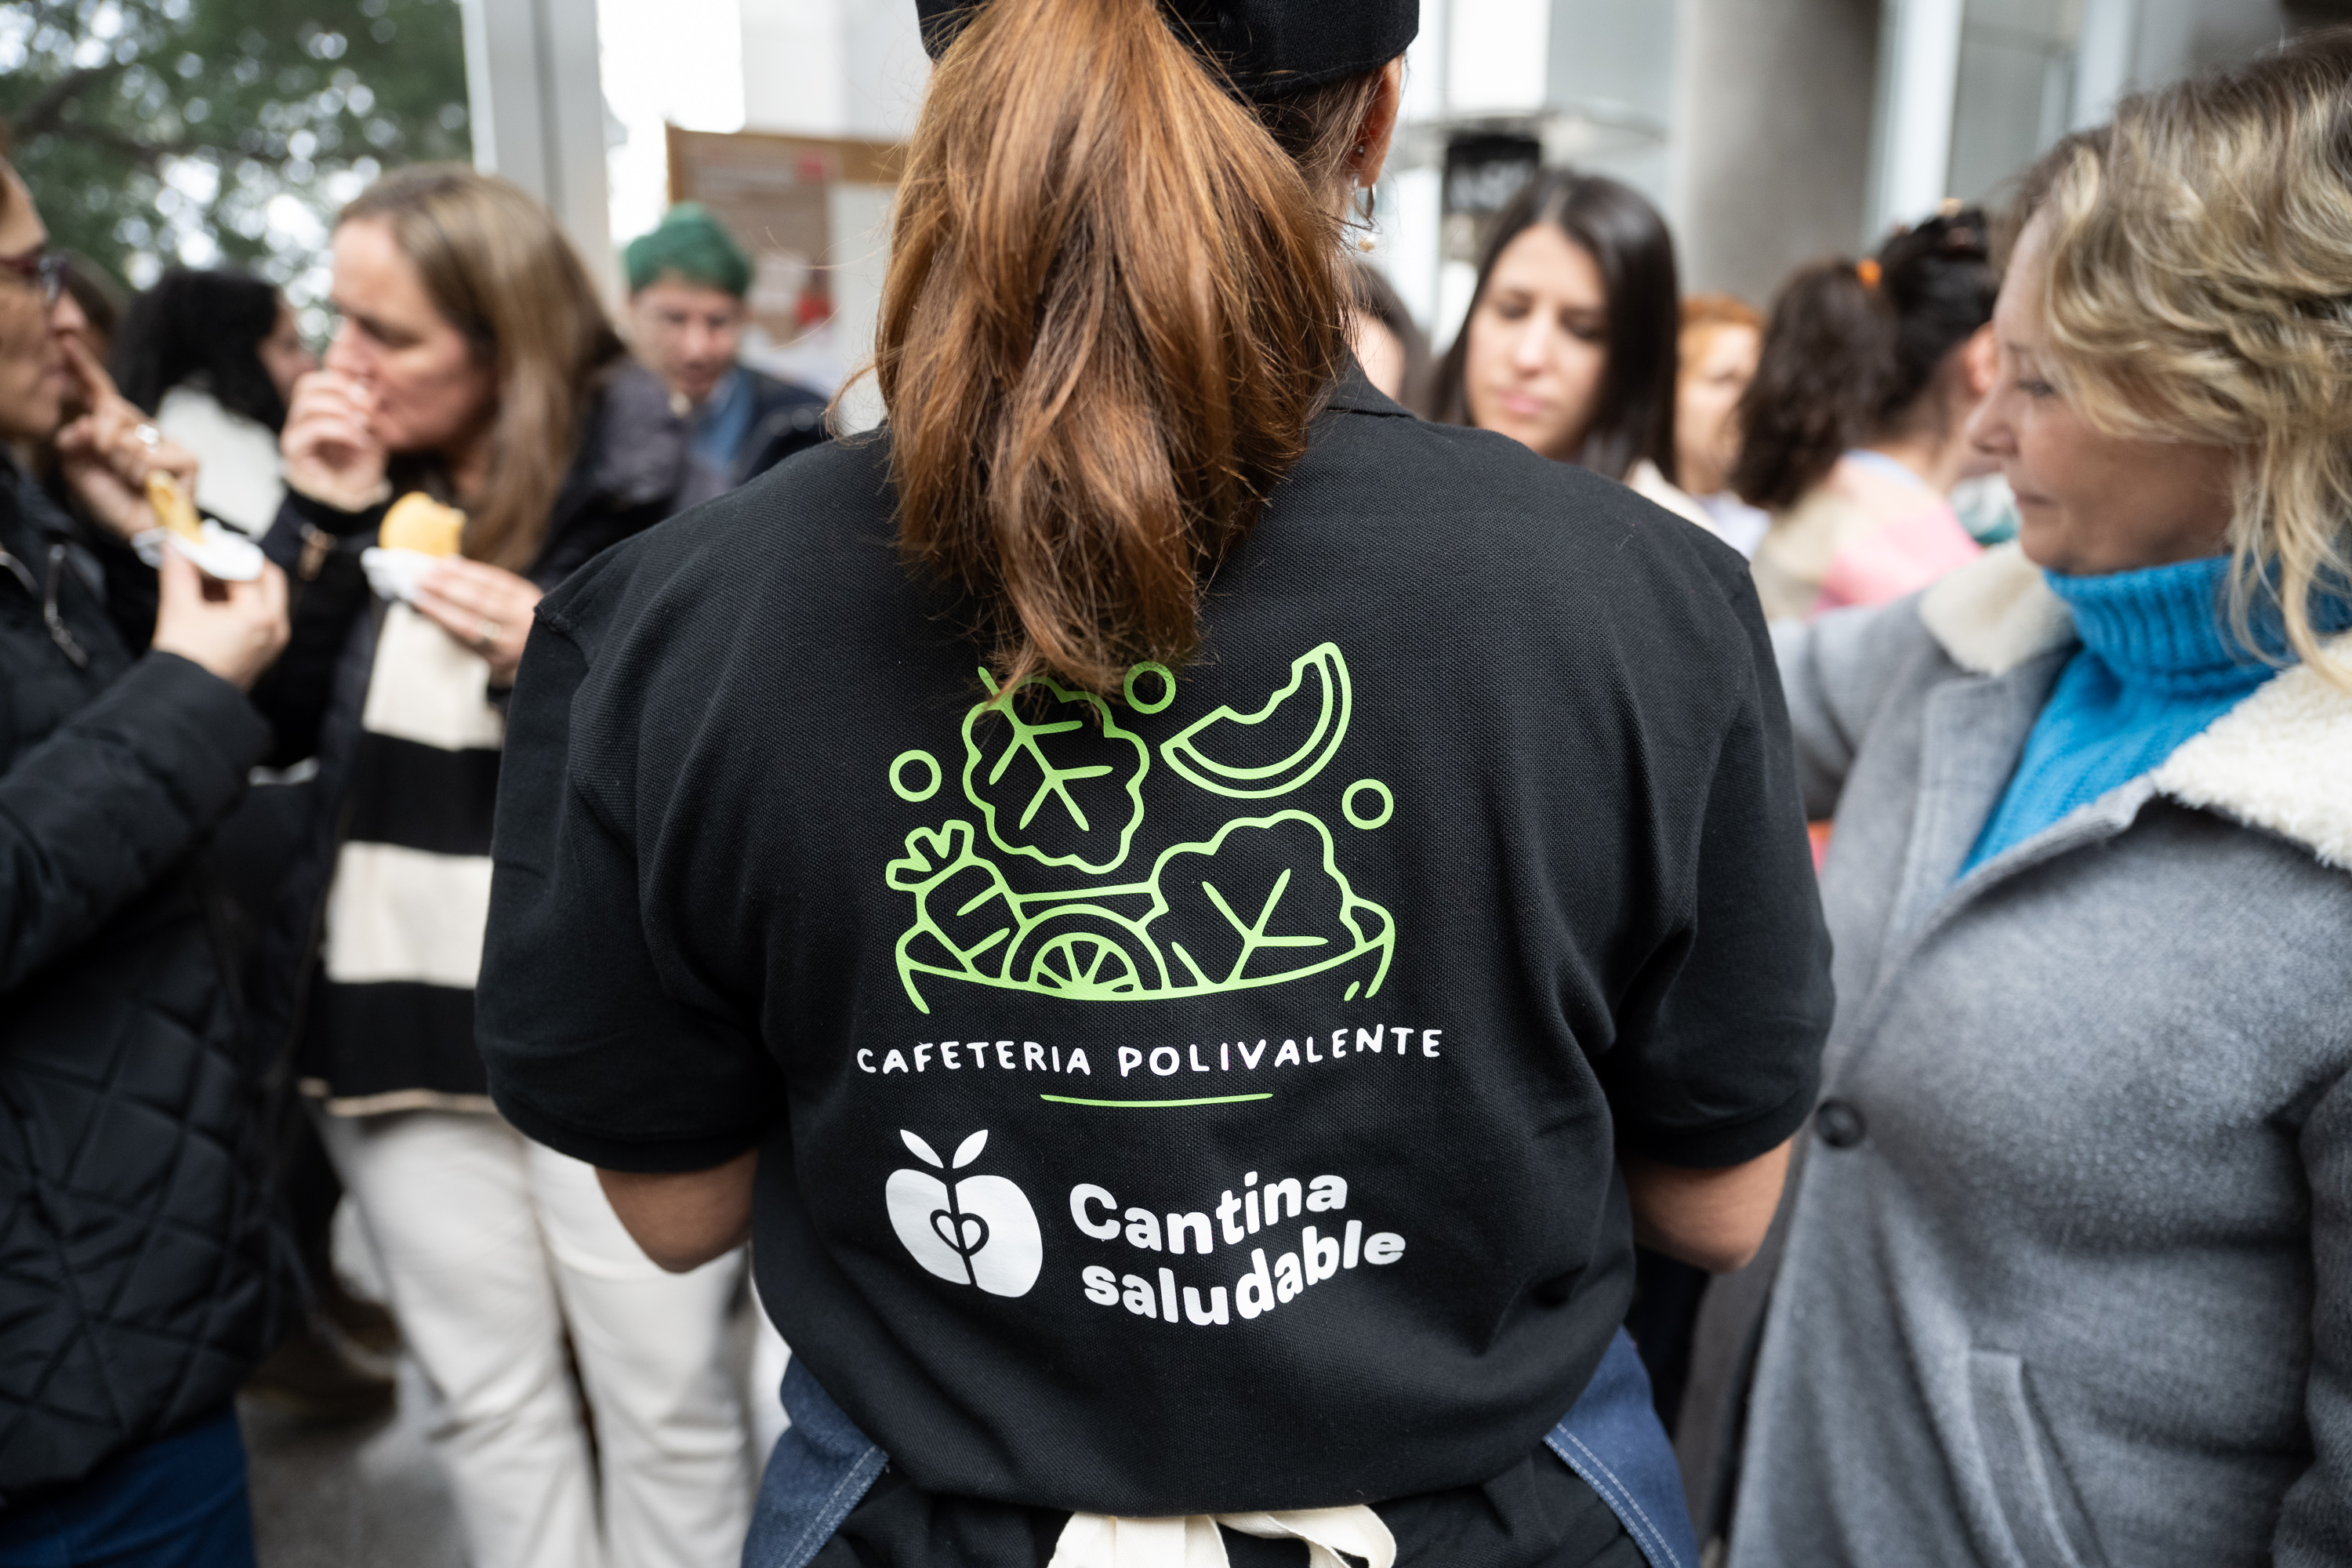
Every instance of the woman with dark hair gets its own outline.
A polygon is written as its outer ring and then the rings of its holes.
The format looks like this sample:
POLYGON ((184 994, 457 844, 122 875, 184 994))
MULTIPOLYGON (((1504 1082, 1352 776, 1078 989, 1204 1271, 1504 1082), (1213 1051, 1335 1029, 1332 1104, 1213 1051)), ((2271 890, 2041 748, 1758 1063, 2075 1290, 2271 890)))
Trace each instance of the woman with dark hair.
POLYGON ((200 271, 174 268, 132 302, 113 346, 114 370, 124 395, 154 416, 160 430, 197 455, 202 463, 196 499, 201 507, 236 529, 258 536, 273 522, 284 495, 278 437, 295 381, 317 365, 278 290, 260 279, 228 271, 200 271))
POLYGON ((1738 406, 1742 442, 1730 483, 1742 499, 1772 513, 1772 524, 1754 556, 1759 590, 1769 617, 1795 619, 1839 605, 1884 603, 1913 592, 1975 557, 1979 549, 1947 500, 1971 465, 1966 422, 1992 384, 1991 311, 1997 285, 1984 214, 1968 207, 1893 235, 1874 258, 1825 258, 1796 272, 1776 300, 1758 368, 1738 406))
POLYGON ((1347 350, 1346 211, 1387 157, 1414 0, 940 0, 924 6, 937 68, 908 152, 878 325, 879 433, 823 447, 589 564, 541 604, 511 707, 478 1034, 500 1109, 530 1135, 597 1165, 621 1219, 656 1260, 690 1268, 756 1235, 761 1296, 793 1350, 789 1409, 743 1560, 756 1568, 1202 1564, 1241 1563, 1480 1567, 1695 1563, 1679 1485, 1624 1319, 1636 1237, 1706 1268, 1734 1266, 1754 1247, 1815 1069, 1826 960, 1763 623, 1739 558, 1596 476, 1488 433, 1421 422, 1372 388, 1347 350))
POLYGON ((1679 355, 1678 278, 1672 237, 1660 215, 1637 191, 1605 177, 1554 169, 1537 174, 1496 216, 1479 265, 1476 286, 1465 321, 1433 376, 1432 416, 1442 421, 1498 431, 1553 460, 1575 463, 1620 481, 1713 532, 1709 515, 1676 486, 1675 402, 1679 355))
POLYGON ((539 597, 599 551, 665 517, 689 471, 686 437, 656 381, 614 374, 626 362, 585 270, 546 207, 509 183, 467 169, 424 165, 386 176, 342 210, 332 239, 333 297, 342 320, 323 367, 296 386, 283 437, 289 496, 264 546, 299 583, 290 653, 260 697, 294 756, 315 742, 323 797, 310 865, 292 878, 291 924, 300 934, 297 1065, 340 1176, 364 1222, 405 1341, 441 1399, 434 1430, 474 1562, 530 1568, 721 1563, 740 1546, 748 1505, 748 1438, 726 1358, 726 1313, 742 1279, 740 1256, 673 1279, 648 1263, 614 1219, 589 1166, 526 1142, 491 1106, 473 1027, 506 698, 539 597), (575 1394, 573 1367, 593 1416, 594 1442, 575 1394))

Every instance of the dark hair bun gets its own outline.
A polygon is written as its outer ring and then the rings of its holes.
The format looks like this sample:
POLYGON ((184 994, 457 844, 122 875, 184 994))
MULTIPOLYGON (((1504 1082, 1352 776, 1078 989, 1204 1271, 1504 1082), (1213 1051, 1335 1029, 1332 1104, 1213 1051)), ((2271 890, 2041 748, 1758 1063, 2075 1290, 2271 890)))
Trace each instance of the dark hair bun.
POLYGON ((1873 259, 1832 258, 1810 264, 1790 277, 1775 303, 1756 374, 1739 406, 1744 443, 1730 477, 1733 488, 1753 505, 1786 509, 1822 479, 1844 451, 1880 437, 1912 412, 1948 355, 1990 321, 1998 288, 1986 216, 1976 207, 1959 207, 1890 236, 1873 259))

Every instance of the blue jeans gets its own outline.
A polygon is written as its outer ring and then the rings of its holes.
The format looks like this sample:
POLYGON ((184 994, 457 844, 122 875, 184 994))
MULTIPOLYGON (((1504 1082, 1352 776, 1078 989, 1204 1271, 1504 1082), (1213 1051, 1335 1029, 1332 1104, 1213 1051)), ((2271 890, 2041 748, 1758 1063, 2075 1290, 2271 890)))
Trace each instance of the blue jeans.
POLYGON ((1574 1406, 1545 1437, 1545 1444, 1608 1504, 1653 1568, 1699 1568, 1698 1550, 1672 1446, 1654 1409, 1650 1381, 1631 1337, 1620 1327, 1600 1365, 1574 1406))
MULTIPOLYGON (((1549 1448, 1594 1490, 1618 1518, 1652 1568, 1698 1568, 1698 1552, 1671 1445, 1653 1406, 1649 1379, 1630 1337, 1620 1328, 1582 1396, 1544 1439, 1549 1448)), ((803 1568, 832 1536, 880 1475, 888 1459, 845 1415, 795 1357, 789 1364, 782 1393, 793 1424, 778 1441, 766 1469, 742 1560, 743 1568, 803 1568)))
POLYGON ((118 1456, 63 1492, 0 1514, 0 1568, 256 1568, 245 1449, 233 1408, 185 1430, 118 1456))

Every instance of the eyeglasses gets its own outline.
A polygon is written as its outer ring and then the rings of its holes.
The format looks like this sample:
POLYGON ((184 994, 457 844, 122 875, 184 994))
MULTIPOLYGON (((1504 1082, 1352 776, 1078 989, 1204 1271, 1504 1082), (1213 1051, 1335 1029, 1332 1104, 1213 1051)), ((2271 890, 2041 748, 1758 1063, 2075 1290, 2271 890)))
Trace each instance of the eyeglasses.
POLYGON ((45 306, 54 305, 63 292, 68 268, 68 259, 64 253, 45 248, 24 255, 0 258, 0 268, 39 289, 45 306))

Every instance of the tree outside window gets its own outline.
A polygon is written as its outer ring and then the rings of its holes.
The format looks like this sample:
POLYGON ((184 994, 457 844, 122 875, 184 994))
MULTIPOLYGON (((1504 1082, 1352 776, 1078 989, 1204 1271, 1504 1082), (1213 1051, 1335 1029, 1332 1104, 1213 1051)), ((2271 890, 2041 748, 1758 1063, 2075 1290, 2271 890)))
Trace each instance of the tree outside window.
POLYGON ((0 110, 14 128, 14 163, 34 193, 57 245, 75 249, 139 288, 169 265, 241 267, 284 287, 314 337, 324 332, 325 242, 335 212, 383 170, 405 163, 470 159, 461 22, 452 0, 12 0, 0 4, 0 110))

